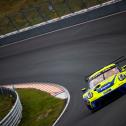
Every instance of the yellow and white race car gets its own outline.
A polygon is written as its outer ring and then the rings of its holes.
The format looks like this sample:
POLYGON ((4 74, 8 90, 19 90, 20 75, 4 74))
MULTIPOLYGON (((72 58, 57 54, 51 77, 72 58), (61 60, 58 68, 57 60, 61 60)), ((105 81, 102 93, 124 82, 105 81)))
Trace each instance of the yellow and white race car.
POLYGON ((126 60, 126 58, 123 56, 117 59, 110 64, 101 69, 96 72, 92 74, 87 78, 89 85, 89 89, 84 88, 82 89, 83 93, 83 98, 84 102, 89 110, 94 111, 98 110, 99 109, 110 100, 114 98, 116 96, 113 94, 124 93, 126 92, 126 65, 120 66, 120 63, 126 60))

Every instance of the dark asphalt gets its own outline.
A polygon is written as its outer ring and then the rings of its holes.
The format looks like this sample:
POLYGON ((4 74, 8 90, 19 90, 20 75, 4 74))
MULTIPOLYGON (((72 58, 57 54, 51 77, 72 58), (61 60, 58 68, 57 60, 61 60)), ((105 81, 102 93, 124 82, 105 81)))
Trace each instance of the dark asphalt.
POLYGON ((126 12, 114 16, 89 23, 78 26, 65 30, 44 36, 39 37, 14 45, 3 48, 0 48, 0 83, 3 84, 14 83, 31 82, 35 81, 44 82, 51 82, 61 84, 69 90, 71 96, 71 100, 69 106, 67 110, 57 125, 58 126, 126 126, 126 119, 125 121, 126 113, 126 95, 113 102, 97 112, 92 114, 83 106, 81 88, 83 87, 87 87, 87 85, 84 81, 84 76, 97 69, 102 67, 110 62, 114 59, 122 55, 126 55, 126 12))
POLYGON ((51 23, 35 28, 29 30, 24 32, 18 33, 14 35, 13 35, 0 39, 0 46, 1 46, 12 43, 17 41, 22 40, 35 36, 46 33, 59 29, 70 26, 72 26, 79 23, 88 21, 94 19, 95 19, 108 15, 119 12, 126 10, 126 0, 121 0, 120 2, 116 2, 116 3, 105 6, 89 11, 85 13, 78 14, 74 16, 72 16, 68 18, 63 19, 56 22, 51 23))

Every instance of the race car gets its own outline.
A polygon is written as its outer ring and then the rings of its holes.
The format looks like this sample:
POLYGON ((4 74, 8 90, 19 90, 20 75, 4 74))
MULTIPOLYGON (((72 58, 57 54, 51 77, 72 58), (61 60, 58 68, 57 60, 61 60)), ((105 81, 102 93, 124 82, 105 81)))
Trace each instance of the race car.
POLYGON ((121 66, 120 64, 124 61, 126 60, 126 58, 123 56, 122 56, 117 59, 113 61, 113 62, 106 66, 94 73, 89 76, 88 76, 86 80, 87 80, 89 85, 89 89, 84 88, 82 89, 83 93, 83 100, 88 109, 93 112, 100 109, 105 104, 109 101, 115 97, 115 93, 117 95, 119 93, 125 93, 126 91, 126 65, 121 66))

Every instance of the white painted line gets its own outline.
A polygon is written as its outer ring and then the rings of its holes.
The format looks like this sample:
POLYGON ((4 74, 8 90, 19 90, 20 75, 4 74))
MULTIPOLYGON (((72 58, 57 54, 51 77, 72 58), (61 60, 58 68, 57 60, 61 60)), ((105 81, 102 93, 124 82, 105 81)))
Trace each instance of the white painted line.
MULTIPOLYGON (((42 91, 44 91, 41 87, 45 88, 44 87, 44 85, 49 86, 50 86, 50 88, 54 87, 54 93, 56 91, 55 88, 58 88, 63 90, 64 92, 65 93, 57 98, 63 99, 67 99, 67 102, 63 110, 60 115, 57 119, 53 124, 52 126, 55 126, 61 118, 66 110, 70 102, 70 94, 68 90, 64 87, 58 84, 50 83, 43 83, 31 82, 33 83, 29 83, 17 84, 12 85, 14 84, 4 85, 2 86, 4 87, 11 88, 15 88, 13 87, 18 88, 33 88, 38 89, 42 91)), ((48 90, 45 90, 46 92, 50 93, 50 91, 48 92, 48 90)), ((56 96, 55 96, 53 97, 58 97, 56 96)))
POLYGON ((57 119, 52 126, 55 126, 61 118, 66 110, 70 102, 70 95, 67 89, 62 86, 59 85, 60 87, 64 89, 67 94, 67 96, 68 96, 66 105, 64 109, 60 115, 57 119))
POLYGON ((31 29, 36 28, 40 26, 44 26, 43 25, 58 21, 59 20, 65 19, 76 15, 79 14, 81 14, 89 11, 94 10, 101 7, 109 5, 122 1, 123 0, 110 0, 110 1, 97 5, 90 7, 86 9, 83 9, 79 11, 65 15, 60 17, 49 20, 48 21, 33 25, 34 26, 31 26, 21 29, 20 30, 5 34, 6 35, 1 35, 0 38, 2 38, 12 35, 23 32, 24 31, 30 30, 31 29))
POLYGON ((36 28, 40 26, 44 26, 43 25, 58 21, 59 20, 65 19, 70 17, 75 16, 78 14, 80 14, 90 11, 94 10, 101 7, 109 5, 122 1, 123 0, 110 0, 110 1, 97 5, 84 9, 83 9, 79 11, 68 14, 63 16, 59 17, 49 20, 48 21, 33 25, 34 26, 31 26, 21 29, 20 30, 11 32, 4 35, 0 35, 0 38, 2 38, 12 35, 23 32, 24 31, 30 30, 31 29, 36 28))
POLYGON ((57 98, 63 99, 67 99, 67 97, 66 92, 63 92, 57 95, 54 96, 57 98))
POLYGON ((60 31, 68 29, 79 26, 85 24, 94 22, 100 20, 111 17, 115 15, 122 14, 120 13, 125 13, 126 11, 125 9, 125 11, 119 12, 112 14, 102 17, 88 21, 84 22, 74 25, 67 27, 59 29, 46 33, 35 36, 22 40, 8 44, 1 46, 0 47, 1 48, 2 48, 13 45, 22 43, 22 42, 33 39, 43 36, 54 33, 60 31))

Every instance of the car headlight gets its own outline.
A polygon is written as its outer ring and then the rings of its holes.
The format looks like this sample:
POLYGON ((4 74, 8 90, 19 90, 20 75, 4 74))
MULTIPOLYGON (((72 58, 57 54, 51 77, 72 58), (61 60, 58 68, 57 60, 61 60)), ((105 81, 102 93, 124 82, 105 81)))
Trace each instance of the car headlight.
POLYGON ((122 74, 121 73, 118 77, 119 80, 121 81, 125 79, 126 77, 126 75, 122 74))
POLYGON ((87 97, 89 99, 93 97, 93 93, 92 92, 88 92, 87 97))

